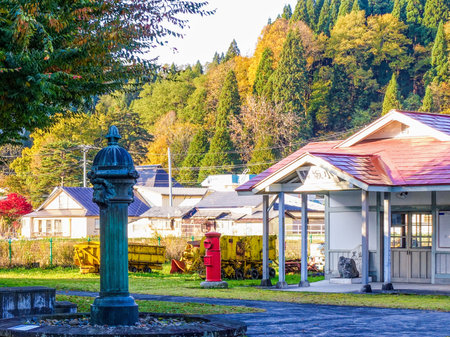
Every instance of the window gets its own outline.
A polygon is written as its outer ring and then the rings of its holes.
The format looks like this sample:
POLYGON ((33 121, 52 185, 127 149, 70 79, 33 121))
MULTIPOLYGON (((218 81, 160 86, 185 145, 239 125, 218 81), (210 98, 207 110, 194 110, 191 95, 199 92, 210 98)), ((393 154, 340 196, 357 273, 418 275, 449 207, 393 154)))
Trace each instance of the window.
POLYGON ((54 222, 54 234, 62 235, 62 223, 61 219, 55 219, 54 222))
POLYGON ((412 223, 411 234, 411 248, 417 248, 432 247, 432 218, 431 214, 412 214, 412 218, 411 225, 412 223))
POLYGON ((46 234, 51 234, 52 230, 52 220, 46 220, 46 231, 45 229, 46 234))
POLYGON ((408 217, 406 213, 392 213, 391 236, 391 248, 406 248, 407 234, 407 221, 408 217))
POLYGON ((101 229, 100 228, 100 221, 99 219, 95 219, 94 229, 97 230, 101 229))

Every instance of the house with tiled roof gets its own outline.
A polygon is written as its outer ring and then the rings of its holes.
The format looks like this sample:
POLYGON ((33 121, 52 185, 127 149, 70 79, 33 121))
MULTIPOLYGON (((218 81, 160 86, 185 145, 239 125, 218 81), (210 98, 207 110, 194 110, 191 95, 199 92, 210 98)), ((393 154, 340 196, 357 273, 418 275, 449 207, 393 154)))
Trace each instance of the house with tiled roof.
MULTIPOLYGON (((52 236, 76 238, 80 238, 99 235, 99 209, 97 204, 92 201, 93 197, 93 189, 81 187, 56 187, 43 204, 34 211, 22 217, 21 235, 27 238, 31 238, 52 236)), ((139 216, 149 210, 149 206, 144 202, 142 197, 135 192, 134 202, 129 205, 128 212, 128 222, 137 220, 139 216)))
MULTIPOLYGON (((325 194, 325 277, 330 279, 338 276, 338 261, 341 256, 359 258, 362 291, 371 291, 370 281, 382 281, 384 289, 392 289, 394 282, 450 283, 450 115, 393 110, 345 140, 310 143, 235 189, 241 195, 262 195, 265 199, 277 194, 282 209, 285 194, 325 194)), ((283 235, 284 219, 280 211, 279 225, 280 229, 280 272, 279 287, 285 287, 284 271, 282 267, 284 258, 283 235)), ((302 260, 307 258, 306 235, 302 237, 302 260)), ((306 268, 302 268, 302 280, 299 286, 308 286, 306 268)), ((308 217, 306 207, 302 223, 302 230, 306 228, 308 217)))

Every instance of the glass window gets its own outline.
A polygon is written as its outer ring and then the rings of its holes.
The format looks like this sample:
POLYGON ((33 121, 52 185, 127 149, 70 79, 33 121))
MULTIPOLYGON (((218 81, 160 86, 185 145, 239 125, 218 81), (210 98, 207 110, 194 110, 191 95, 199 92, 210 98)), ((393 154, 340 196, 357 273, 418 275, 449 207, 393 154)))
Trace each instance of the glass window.
POLYGON ((406 248, 407 234, 407 220, 408 218, 406 213, 392 213, 391 234, 391 248, 406 248))
POLYGON ((63 235, 62 234, 62 223, 61 219, 55 219, 54 222, 54 230, 55 234, 63 235))
POLYGON ((46 220, 46 231, 44 231, 48 234, 50 234, 52 230, 52 220, 46 220))
POLYGON ((411 231, 411 248, 417 248, 432 247, 432 214, 412 214, 412 218, 411 222, 412 226, 411 231))
POLYGON ((94 229, 97 230, 101 229, 100 228, 100 221, 99 219, 95 219, 94 229))

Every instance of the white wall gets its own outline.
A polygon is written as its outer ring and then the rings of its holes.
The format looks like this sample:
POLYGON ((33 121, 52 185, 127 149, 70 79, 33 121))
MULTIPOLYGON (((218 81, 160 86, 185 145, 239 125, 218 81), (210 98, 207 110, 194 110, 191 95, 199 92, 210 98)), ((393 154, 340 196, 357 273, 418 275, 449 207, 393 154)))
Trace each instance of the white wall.
MULTIPOLYGON (((362 217, 361 212, 337 212, 335 213, 330 213, 330 231, 329 235, 330 241, 330 249, 343 250, 350 250, 361 244, 362 240, 361 229, 362 217)), ((376 250, 377 235, 376 212, 369 212, 369 250, 376 250)))
POLYGON ((393 206, 410 206, 421 205, 430 206, 431 209, 431 192, 408 192, 408 194, 403 198, 400 197, 402 196, 398 193, 392 193, 391 199, 392 205, 393 206))
MULTIPOLYGON (((360 190, 356 191, 350 191, 330 192, 330 207, 346 207, 357 206, 361 207, 361 191, 360 190)), ((369 206, 376 206, 376 192, 370 192, 369 195, 369 206)))
POLYGON ((72 218, 71 221, 71 237, 74 238, 82 238, 87 237, 87 218, 72 218))
POLYGON ((21 226, 21 236, 28 238, 31 238, 32 229, 31 228, 32 218, 27 217, 23 217, 21 221, 22 225, 21 226))
POLYGON ((58 196, 45 207, 45 209, 82 209, 82 207, 71 198, 66 192, 63 192, 58 196))

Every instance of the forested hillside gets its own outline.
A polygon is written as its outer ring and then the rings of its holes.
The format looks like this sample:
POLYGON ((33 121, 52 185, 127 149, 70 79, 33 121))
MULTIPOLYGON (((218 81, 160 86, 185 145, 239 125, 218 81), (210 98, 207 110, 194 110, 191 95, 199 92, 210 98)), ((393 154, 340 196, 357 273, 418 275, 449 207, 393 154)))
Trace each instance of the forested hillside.
MULTIPOLYGON (((340 138, 394 108, 445 113, 450 113, 450 77, 449 73, 450 39, 449 4, 446 0, 300 0, 294 9, 287 6, 276 20, 270 20, 256 40, 256 49, 251 57, 242 56, 234 40, 227 51, 219 51, 207 65, 169 66, 153 81, 142 84, 140 91, 100 97, 94 111, 58 118, 53 127, 32 134, 33 145, 23 150, 18 158, 14 158, 22 149, 2 148, 11 160, 3 180, 10 190, 31 196, 35 206, 55 186, 61 184, 78 186, 82 184, 82 145, 102 147, 102 138, 110 124, 115 123, 124 137, 121 144, 132 153, 137 164, 160 164, 167 167, 167 147, 171 148, 176 177, 183 185, 196 185, 209 174, 250 172, 258 173, 309 141, 340 138)), ((88 155, 91 159, 96 150, 89 150, 88 155)))

